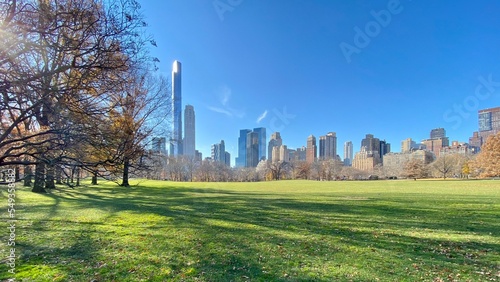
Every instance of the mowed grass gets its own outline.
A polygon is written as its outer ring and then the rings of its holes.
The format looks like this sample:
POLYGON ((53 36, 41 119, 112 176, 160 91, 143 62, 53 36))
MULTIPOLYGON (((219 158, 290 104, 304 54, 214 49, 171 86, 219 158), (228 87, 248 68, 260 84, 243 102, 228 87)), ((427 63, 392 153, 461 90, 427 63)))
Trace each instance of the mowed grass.
MULTIPOLYGON (((35 194, 24 188, 17 190, 16 256, 16 279, 28 281, 500 281, 500 181, 398 181, 335 182, 293 181, 250 183, 176 183, 160 181, 140 181, 137 186, 125 188, 109 183, 72 189, 64 187, 46 195, 35 194)), ((2 257, 7 257, 9 231, 7 227, 7 190, 2 188, 0 233, 2 257)), ((10 278, 7 265, 3 261, 0 267, 0 280, 10 278)))

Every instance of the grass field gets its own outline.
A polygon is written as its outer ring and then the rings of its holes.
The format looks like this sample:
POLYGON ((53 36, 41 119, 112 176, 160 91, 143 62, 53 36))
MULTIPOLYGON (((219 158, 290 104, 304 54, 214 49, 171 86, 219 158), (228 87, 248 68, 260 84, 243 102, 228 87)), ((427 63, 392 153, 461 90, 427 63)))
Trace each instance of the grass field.
MULTIPOLYGON (((45 195, 35 194, 21 187, 16 192, 16 279, 28 281, 500 281, 500 181, 385 181, 339 182, 291 181, 252 183, 178 183, 154 181, 144 181, 131 188, 125 188, 109 183, 72 189, 64 187, 45 195)), ((4 258, 8 255, 7 192, 5 186, 1 191, 0 249, 4 258)), ((0 266, 0 280, 12 277, 4 260, 0 266)))

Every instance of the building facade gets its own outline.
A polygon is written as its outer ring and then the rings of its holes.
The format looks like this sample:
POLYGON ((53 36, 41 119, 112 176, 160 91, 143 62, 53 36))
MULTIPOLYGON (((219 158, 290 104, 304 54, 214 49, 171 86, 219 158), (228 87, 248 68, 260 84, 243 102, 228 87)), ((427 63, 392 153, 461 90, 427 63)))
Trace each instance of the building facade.
POLYGON ((446 132, 444 128, 435 128, 437 129, 432 129, 430 133, 430 139, 434 139, 447 137, 446 136, 446 132))
POLYGON ((279 132, 274 132, 271 136, 270 140, 268 144, 268 160, 272 162, 273 160, 273 149, 274 147, 278 147, 282 145, 282 140, 279 132))
POLYGON ((256 132, 252 131, 247 133, 246 144, 246 167, 257 167, 257 166, 259 162, 259 134, 256 132))
POLYGON ((164 137, 153 137, 152 142, 152 150, 154 153, 158 153, 164 155, 168 154, 167 153, 166 146, 166 138, 164 137))
POLYGON ((184 136, 183 155, 191 157, 195 157, 195 115, 194 107, 191 105, 186 105, 184 112, 184 136))
POLYGON ((382 163, 379 152, 377 151, 368 151, 366 147, 362 146, 364 147, 361 147, 361 151, 356 153, 355 155, 352 163, 352 167, 364 171, 372 172, 375 168, 378 165, 382 163))
POLYGON ((401 142, 401 153, 409 152, 417 148, 417 146, 416 142, 411 139, 412 138, 407 138, 401 142))
POLYGON ((252 130, 258 134, 259 144, 258 143, 259 151, 258 153, 259 157, 259 161, 261 160, 265 160, 267 151, 266 149, 267 141, 266 132, 266 128, 261 127, 259 128, 255 128, 252 130))
POLYGON ((170 141, 170 156, 178 156, 183 154, 182 125, 182 82, 181 63, 177 61, 174 61, 172 71, 172 104, 173 118, 172 135, 170 141))
POLYGON ((350 141, 348 141, 344 143, 344 166, 351 166, 352 164, 354 154, 353 143, 350 141))
POLYGON ((236 158, 236 167, 246 167, 247 163, 246 161, 247 149, 247 136, 250 131, 251 133, 251 130, 247 129, 242 129, 239 134, 238 141, 238 155, 236 158))
POLYGON ((336 133, 334 132, 330 132, 323 136, 320 136, 319 145, 319 159, 322 160, 335 159, 337 156, 337 140, 336 133))
POLYGON ((495 108, 484 109, 478 111, 479 135, 482 140, 481 146, 486 142, 488 137, 499 132, 500 132, 500 106, 495 108))
POLYGON ((317 157, 317 149, 316 140, 315 136, 311 135, 307 138, 306 157, 306 162, 311 163, 315 162, 317 157))
POLYGON ((211 147, 211 158, 213 161, 225 164, 226 162, 226 156, 225 143, 222 139, 220 143, 213 144, 211 147))

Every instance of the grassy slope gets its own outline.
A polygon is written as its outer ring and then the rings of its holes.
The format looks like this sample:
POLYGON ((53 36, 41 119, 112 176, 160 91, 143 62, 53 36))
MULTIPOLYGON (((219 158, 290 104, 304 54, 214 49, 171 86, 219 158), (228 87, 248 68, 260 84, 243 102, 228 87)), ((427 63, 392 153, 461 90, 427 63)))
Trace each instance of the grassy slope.
MULTIPOLYGON (((446 281, 500 281, 500 181, 398 181, 334 182, 292 181, 256 183, 179 183, 146 181, 135 187, 127 189, 110 184, 74 189, 65 188, 48 195, 33 194, 22 189, 18 190, 16 244, 18 257, 17 278, 36 281, 197 281, 405 281, 442 279, 446 281)), ((2 188, 0 234, 0 250, 5 252, 8 233, 6 226, 6 191, 2 188)), ((6 264, 0 264, 0 279, 8 278, 6 264)))

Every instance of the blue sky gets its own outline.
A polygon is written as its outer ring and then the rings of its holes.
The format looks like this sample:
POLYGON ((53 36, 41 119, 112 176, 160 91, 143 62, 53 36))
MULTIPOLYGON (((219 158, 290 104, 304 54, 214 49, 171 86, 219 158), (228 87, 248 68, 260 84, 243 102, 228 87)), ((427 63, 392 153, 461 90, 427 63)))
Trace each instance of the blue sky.
POLYGON ((304 146, 310 133, 318 137, 331 131, 337 133, 339 155, 343 155, 343 142, 352 141, 357 152, 366 133, 370 133, 391 143, 393 151, 400 151, 400 141, 409 137, 417 141, 428 138, 431 128, 445 127, 450 140, 468 141, 473 131, 477 131, 477 110, 500 106, 500 2, 495 0, 473 1, 452 1, 380 0, 375 1, 233 0, 142 0, 141 5, 148 25, 148 31, 156 40, 158 47, 152 50, 152 54, 160 59, 160 71, 170 78, 172 64, 175 59, 182 63, 183 105, 192 104, 196 113, 196 148, 209 157, 211 145, 223 139, 232 157, 232 165, 237 154, 237 139, 240 128, 266 127, 268 139, 272 131, 279 130, 285 144, 292 148, 304 146))

